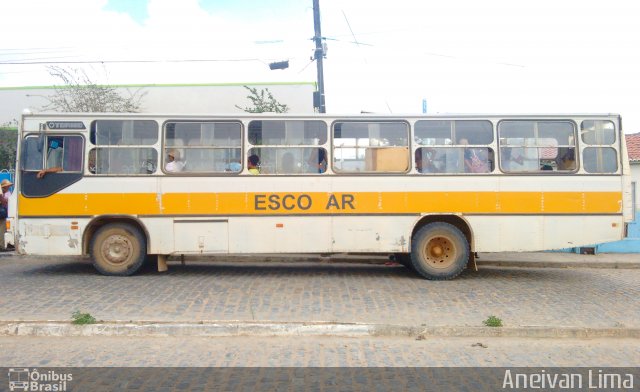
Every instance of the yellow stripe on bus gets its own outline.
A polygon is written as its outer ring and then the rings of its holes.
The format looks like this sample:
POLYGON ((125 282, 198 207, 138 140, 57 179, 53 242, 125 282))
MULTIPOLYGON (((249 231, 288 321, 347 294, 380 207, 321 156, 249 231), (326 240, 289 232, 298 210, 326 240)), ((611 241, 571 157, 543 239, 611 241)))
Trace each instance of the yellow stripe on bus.
POLYGON ((287 193, 274 193, 166 193, 162 195, 146 193, 57 194, 44 198, 33 198, 19 197, 19 215, 24 216, 92 216, 106 214, 154 215, 228 215, 353 214, 408 214, 431 213, 506 214, 621 214, 622 192, 415 192, 287 193))

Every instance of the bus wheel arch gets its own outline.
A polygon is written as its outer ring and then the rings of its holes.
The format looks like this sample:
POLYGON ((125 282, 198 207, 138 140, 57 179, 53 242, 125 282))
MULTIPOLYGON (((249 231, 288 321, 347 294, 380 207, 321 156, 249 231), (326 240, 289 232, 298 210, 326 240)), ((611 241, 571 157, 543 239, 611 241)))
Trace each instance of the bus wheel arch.
POLYGON ((414 270, 425 278, 433 280, 443 280, 452 279, 459 275, 473 258, 472 233, 470 226, 462 217, 455 215, 432 215, 422 218, 415 226, 411 236, 410 259, 414 270))
POLYGON ((473 233, 470 225, 465 218, 459 215, 447 214, 443 214, 439 215, 426 215, 416 222, 410 237, 411 240, 409 248, 411 250, 411 244, 416 234, 420 229, 428 224, 438 222, 448 223, 454 226, 463 233, 470 247, 470 251, 473 253, 474 246, 473 233))
POLYGON ((131 216, 126 216, 110 215, 108 216, 99 216, 90 221, 90 222, 84 230, 82 243, 83 245, 82 251, 85 256, 90 254, 90 246, 93 238, 98 230, 102 227, 108 224, 115 224, 117 223, 128 224, 140 231, 144 238, 146 245, 144 250, 147 254, 149 250, 149 234, 146 228, 139 219, 131 216))

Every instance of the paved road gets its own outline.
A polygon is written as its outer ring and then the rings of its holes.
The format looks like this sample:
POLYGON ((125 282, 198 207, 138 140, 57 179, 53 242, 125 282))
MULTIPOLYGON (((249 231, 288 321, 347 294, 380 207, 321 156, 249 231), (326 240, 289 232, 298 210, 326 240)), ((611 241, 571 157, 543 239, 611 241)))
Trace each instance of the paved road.
MULTIPOLYGON (((537 372, 530 366, 545 366, 547 372, 588 372, 587 367, 595 372, 606 367, 635 366, 640 355, 639 340, 611 339, 579 340, 490 338, 486 339, 447 339, 369 338, 365 339, 288 337, 282 338, 141 338, 87 337, 83 338, 7 337, 0 339, 0 371, 0 388, 8 383, 5 375, 12 369, 26 369, 43 373, 71 374, 73 378, 65 387, 72 391, 208 391, 212 390, 239 391, 268 390, 297 391, 302 390, 347 391, 492 391, 501 389, 506 372, 501 366, 508 367, 511 372, 537 372)), ((618 374, 634 373, 634 383, 640 378, 639 369, 617 369, 618 374)))
POLYGON ((0 260, 0 319, 5 320, 69 320, 72 312, 79 310, 90 313, 100 320, 198 321, 202 320, 318 321, 375 323, 406 325, 451 326, 480 326, 489 315, 496 315, 508 326, 640 327, 640 270, 524 268, 486 267, 477 272, 467 272, 454 281, 434 282, 421 279, 404 267, 375 264, 278 263, 245 263, 237 262, 172 264, 168 273, 160 274, 150 269, 136 276, 124 278, 99 276, 88 262, 79 259, 2 256, 0 260))
POLYGON ((616 367, 637 366, 640 355, 640 341, 636 339, 602 339, 580 340, 501 338, 433 338, 422 340, 402 338, 260 337, 235 337, 213 338, 191 337, 174 338, 62 337, 0 337, 0 367, 124 366, 165 367, 248 367, 373 367, 430 367, 439 366, 468 367, 583 366, 616 367))

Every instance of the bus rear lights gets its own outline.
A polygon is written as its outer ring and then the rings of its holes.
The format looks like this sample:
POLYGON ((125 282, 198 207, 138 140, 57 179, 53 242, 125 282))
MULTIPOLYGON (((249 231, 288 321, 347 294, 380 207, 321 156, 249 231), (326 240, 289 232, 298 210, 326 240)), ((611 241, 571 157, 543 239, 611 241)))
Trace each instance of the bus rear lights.
POLYGON ((79 229, 78 222, 74 222, 76 221, 72 222, 71 223, 70 229, 73 230, 77 230, 79 229))
POLYGON ((282 223, 276 223, 276 228, 283 228, 284 226, 284 224, 282 223))

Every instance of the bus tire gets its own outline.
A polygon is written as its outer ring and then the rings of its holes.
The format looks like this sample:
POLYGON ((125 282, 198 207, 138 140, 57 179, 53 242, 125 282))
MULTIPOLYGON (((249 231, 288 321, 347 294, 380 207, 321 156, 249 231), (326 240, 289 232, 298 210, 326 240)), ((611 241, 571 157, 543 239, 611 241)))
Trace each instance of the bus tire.
POLYGON ((102 275, 119 276, 128 276, 133 274, 138 271, 145 261, 146 253, 146 241, 144 237, 137 228, 131 225, 122 223, 112 223, 104 226, 97 230, 91 241, 90 252, 94 266, 102 275))
POLYGON ((469 242, 461 231, 453 225, 442 222, 437 222, 424 225, 413 237, 411 249, 411 259, 414 270, 423 277, 430 280, 447 280, 455 278, 466 268, 470 253, 469 242))

